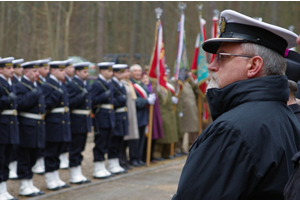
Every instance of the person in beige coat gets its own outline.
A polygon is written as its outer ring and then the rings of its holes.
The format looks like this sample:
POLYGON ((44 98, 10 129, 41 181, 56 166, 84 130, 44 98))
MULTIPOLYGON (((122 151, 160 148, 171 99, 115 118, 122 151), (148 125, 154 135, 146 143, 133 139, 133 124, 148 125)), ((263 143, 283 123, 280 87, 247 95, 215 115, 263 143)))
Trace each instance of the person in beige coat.
POLYGON ((129 69, 126 69, 124 73, 124 80, 121 81, 124 86, 125 86, 127 99, 128 119, 129 125, 128 129, 129 135, 126 135, 124 138, 121 149, 120 165, 127 170, 132 168, 130 168, 127 156, 127 149, 128 145, 127 140, 132 140, 139 139, 139 135, 138 128, 136 110, 135 100, 136 98, 136 94, 132 85, 131 81, 129 81, 130 73, 129 69))
POLYGON ((195 86, 196 86, 192 81, 190 77, 187 77, 183 84, 183 89, 179 97, 179 101, 181 101, 182 105, 182 111, 183 115, 181 119, 182 121, 182 127, 183 131, 189 133, 189 146, 192 146, 191 145, 198 136, 199 130, 199 120, 197 104, 197 98, 194 91, 195 86))

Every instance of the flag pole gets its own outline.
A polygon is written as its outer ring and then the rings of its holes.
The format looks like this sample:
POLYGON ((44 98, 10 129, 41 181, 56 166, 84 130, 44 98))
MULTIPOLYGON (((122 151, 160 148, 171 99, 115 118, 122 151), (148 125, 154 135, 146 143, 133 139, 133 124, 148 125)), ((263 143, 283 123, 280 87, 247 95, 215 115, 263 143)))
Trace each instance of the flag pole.
MULTIPOLYGON (((146 165, 148 166, 150 165, 151 155, 152 139, 152 135, 153 117, 153 105, 150 105, 149 108, 149 113, 148 130, 147 144, 146 159, 146 165)), ((160 20, 160 17, 162 13, 163 12, 161 8, 160 9, 159 7, 155 9, 156 16, 158 21, 160 20)), ((159 88, 159 76, 158 76, 159 57, 157 57, 158 62, 156 63, 158 66, 156 66, 157 81, 156 84, 158 84, 157 88, 158 86, 159 88)), ((156 51, 155 53, 157 53, 156 51)))
MULTIPOLYGON (((178 7, 181 13, 181 15, 184 14, 184 10, 186 9, 186 4, 182 2, 179 2, 178 5, 178 7)), ((170 156, 174 156, 174 143, 173 141, 170 145, 170 156)), ((173 105, 173 110, 176 115, 176 105, 173 105)), ((179 95, 176 97, 179 98, 179 95)), ((182 34, 184 33, 179 33, 182 34)), ((180 61, 179 64, 180 66, 180 61)))
MULTIPOLYGON (((203 127, 202 126, 203 123, 202 118, 202 107, 203 103, 202 100, 202 96, 199 92, 197 101, 198 105, 198 114, 199 126, 199 130, 198 134, 199 136, 202 132, 203 127)), ((202 5, 198 5, 197 8, 199 14, 200 30, 200 34, 199 39, 200 41, 201 36, 202 32, 201 34, 201 28, 202 24, 201 23, 202 13, 202 9, 203 5, 201 4, 202 5)), ((200 42, 199 44, 199 48, 203 48, 201 46, 201 42, 199 41, 200 42)), ((200 50, 199 51, 200 53, 200 50)), ((199 56, 199 53, 198 54, 199 56)), ((198 79, 198 76, 197 77, 198 79)))

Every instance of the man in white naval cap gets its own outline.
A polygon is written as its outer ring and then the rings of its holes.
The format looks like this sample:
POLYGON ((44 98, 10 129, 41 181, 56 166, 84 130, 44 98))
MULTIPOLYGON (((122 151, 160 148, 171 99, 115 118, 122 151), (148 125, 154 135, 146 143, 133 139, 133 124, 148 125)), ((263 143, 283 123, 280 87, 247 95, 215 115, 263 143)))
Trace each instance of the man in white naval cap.
POLYGON ((292 156, 299 150, 300 134, 299 123, 294 114, 287 106, 287 101, 289 97, 288 80, 285 74, 286 64, 285 57, 286 49, 296 46, 296 34, 286 29, 260 21, 231 10, 224 10, 220 16, 220 36, 205 41, 201 47, 206 51, 217 55, 208 68, 210 72, 211 78, 207 91, 207 97, 214 122, 206 128, 193 144, 191 148, 180 178, 177 192, 172 199, 273 199, 284 199, 283 194, 284 187, 293 170, 292 156))
POLYGON ((94 160, 94 172, 93 174, 94 178, 101 178, 99 179, 107 178, 114 175, 106 169, 105 164, 105 153, 107 153, 110 158, 112 152, 109 146, 109 142, 112 135, 113 129, 115 126, 114 99, 114 89, 112 85, 111 80, 113 73, 113 62, 102 62, 97 64, 99 68, 100 72, 99 76, 93 84, 91 88, 92 101, 93 111, 94 116, 93 123, 95 130, 95 136, 94 143, 95 141, 95 146, 93 150, 94 160))
POLYGON ((12 61, 14 60, 14 56, 0 59, 0 199, 16 199, 8 193, 6 181, 8 180, 9 170, 8 166, 9 164, 13 146, 19 144, 19 134, 17 112, 17 98, 16 94, 15 87, 12 83, 11 78, 13 75, 13 66, 12 61))
MULTIPOLYGON (((37 63, 39 66, 38 70, 39 72, 37 83, 40 87, 46 83, 50 69, 49 64, 49 62, 52 60, 49 58, 47 59, 38 60, 37 63)), ((35 164, 32 168, 33 173, 43 175, 45 171, 44 156, 44 148, 41 148, 37 149, 37 159, 35 164)))
POLYGON ((109 158, 108 159, 108 170, 112 173, 117 174, 126 172, 126 170, 120 166, 119 160, 121 153, 121 145, 123 141, 124 136, 128 135, 128 123, 127 104, 126 91, 125 87, 121 81, 124 79, 124 75, 125 69, 129 69, 127 64, 114 64, 113 67, 113 71, 112 84, 114 88, 114 100, 115 118, 116 122, 115 127, 112 134, 109 145, 112 150, 109 158))
MULTIPOLYGON (((66 66, 64 70, 65 72, 65 77, 64 81, 63 81, 66 86, 72 81, 74 74, 74 68, 72 62, 73 64, 73 59, 67 59, 69 60, 65 60, 66 64, 66 66)), ((68 150, 69 152, 69 143, 64 143, 63 146, 63 150, 60 156, 59 155, 60 163, 60 169, 68 169, 69 167, 68 150)))
POLYGON ((87 133, 91 131, 92 122, 91 117, 91 95, 88 88, 87 81, 89 74, 89 68, 90 62, 81 62, 73 65, 75 70, 75 74, 73 79, 67 86, 67 88, 69 95, 71 126, 72 139, 69 146, 69 160, 70 182, 73 184, 80 184, 87 183, 92 182, 82 174, 81 165, 83 158, 82 153, 85 148, 87 136, 87 133))
MULTIPOLYGON (((18 145, 14 145, 12 154, 11 159, 9 166, 9 179, 11 179, 13 180, 18 178, 17 173, 17 165, 18 149, 18 145)), ((14 73, 12 77, 11 78, 12 82, 14 85, 18 83, 21 79, 23 74, 23 68, 21 65, 24 61, 24 59, 16 59, 11 63, 13 63, 14 73)))
POLYGON ((45 194, 45 193, 33 185, 33 175, 32 168, 36 161, 37 157, 37 150, 45 147, 45 103, 42 89, 37 85, 39 63, 36 61, 31 61, 20 64, 24 69, 24 75, 21 81, 16 84, 16 93, 18 97, 17 100, 19 116, 19 125, 20 139, 18 155, 18 165, 17 170, 20 181, 19 194, 22 196, 28 196, 26 197, 41 195, 45 194))
POLYGON ((44 154, 45 166, 45 174, 47 189, 52 190, 57 190, 62 188, 71 187, 60 179, 59 172, 59 167, 60 163, 59 156, 62 152, 64 143, 71 141, 70 122, 69 107, 68 90, 62 82, 65 74, 64 69, 67 63, 64 61, 53 61, 49 63, 50 67, 50 73, 49 78, 46 83, 42 87, 43 93, 45 97, 46 112, 46 116, 45 120, 46 124, 46 142, 44 154))

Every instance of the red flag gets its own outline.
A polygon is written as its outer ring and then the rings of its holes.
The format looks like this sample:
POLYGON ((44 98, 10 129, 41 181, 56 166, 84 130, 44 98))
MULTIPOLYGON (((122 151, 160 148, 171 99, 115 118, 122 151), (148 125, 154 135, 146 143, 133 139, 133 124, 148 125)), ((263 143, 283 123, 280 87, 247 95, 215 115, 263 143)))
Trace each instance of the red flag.
POLYGON ((162 24, 160 20, 158 20, 156 24, 155 35, 155 43, 152 55, 149 73, 149 77, 153 79, 158 79, 158 85, 167 90, 168 89, 167 84, 167 78, 165 74, 165 54, 163 38, 163 29, 162 24))

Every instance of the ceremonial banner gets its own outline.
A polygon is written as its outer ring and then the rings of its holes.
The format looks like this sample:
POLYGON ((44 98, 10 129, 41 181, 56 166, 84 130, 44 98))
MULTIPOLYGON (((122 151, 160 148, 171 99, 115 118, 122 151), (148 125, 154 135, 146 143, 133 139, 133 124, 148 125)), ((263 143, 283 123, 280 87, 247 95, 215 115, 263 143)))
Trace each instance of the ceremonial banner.
POLYGON ((197 60, 197 74, 198 86, 200 89, 201 95, 204 96, 205 96, 207 84, 206 83, 207 78, 208 80, 209 74, 208 69, 208 65, 206 59, 206 55, 203 49, 202 50, 202 45, 206 38, 205 30, 204 26, 206 23, 207 22, 203 19, 202 18, 200 14, 200 20, 199 18, 200 26, 200 33, 199 40, 200 46, 198 55, 197 60))
POLYGON ((164 90, 168 90, 167 83, 167 78, 165 74, 165 54, 163 38, 163 28, 162 24, 160 20, 158 20, 156 24, 155 35, 155 42, 151 60, 150 68, 149 73, 149 77, 158 81, 158 86, 161 86, 164 90))
POLYGON ((186 71, 189 71, 189 67, 187 54, 186 45, 186 40, 184 27, 184 23, 185 17, 183 13, 182 12, 180 21, 178 24, 178 31, 177 50, 175 63, 174 72, 174 76, 176 81, 179 80, 183 82, 184 82, 185 78, 185 75, 186 71))

